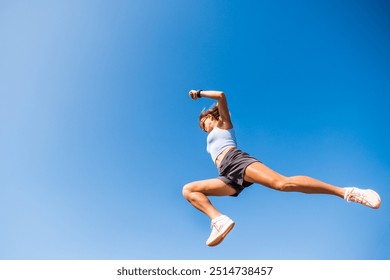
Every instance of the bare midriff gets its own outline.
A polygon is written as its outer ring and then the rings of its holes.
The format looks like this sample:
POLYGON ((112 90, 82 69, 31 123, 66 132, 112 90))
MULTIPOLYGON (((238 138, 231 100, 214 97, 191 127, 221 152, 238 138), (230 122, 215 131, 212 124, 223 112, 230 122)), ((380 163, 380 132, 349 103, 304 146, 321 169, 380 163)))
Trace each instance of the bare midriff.
POLYGON ((217 156, 217 157, 215 161, 216 166, 219 167, 220 164, 227 153, 229 151, 234 148, 237 148, 234 146, 230 146, 226 148, 217 156))

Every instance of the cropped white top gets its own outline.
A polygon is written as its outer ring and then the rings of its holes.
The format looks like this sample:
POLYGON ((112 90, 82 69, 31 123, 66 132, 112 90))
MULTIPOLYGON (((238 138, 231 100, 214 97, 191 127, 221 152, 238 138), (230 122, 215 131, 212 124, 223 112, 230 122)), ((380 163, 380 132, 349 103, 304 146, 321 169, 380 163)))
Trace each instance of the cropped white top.
POLYGON ((210 153, 212 159, 214 163, 219 154, 223 152, 226 147, 232 146, 236 147, 237 145, 234 129, 232 128, 227 130, 216 127, 214 127, 214 129, 208 134, 207 139, 207 152, 210 153))

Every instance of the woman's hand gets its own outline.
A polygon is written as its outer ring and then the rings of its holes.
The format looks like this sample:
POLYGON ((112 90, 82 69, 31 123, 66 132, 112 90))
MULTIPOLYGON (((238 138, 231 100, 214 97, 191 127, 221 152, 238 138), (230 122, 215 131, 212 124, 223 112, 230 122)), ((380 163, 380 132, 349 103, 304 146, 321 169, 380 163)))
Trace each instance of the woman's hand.
POLYGON ((217 104, 219 113, 219 118, 220 124, 217 126, 224 129, 229 129, 233 127, 230 117, 230 115, 225 94, 221 91, 209 90, 189 90, 189 95, 193 100, 197 100, 201 97, 217 100, 217 104))
POLYGON ((197 90, 190 90, 189 93, 190 98, 194 100, 197 100, 199 98, 197 94, 197 90))

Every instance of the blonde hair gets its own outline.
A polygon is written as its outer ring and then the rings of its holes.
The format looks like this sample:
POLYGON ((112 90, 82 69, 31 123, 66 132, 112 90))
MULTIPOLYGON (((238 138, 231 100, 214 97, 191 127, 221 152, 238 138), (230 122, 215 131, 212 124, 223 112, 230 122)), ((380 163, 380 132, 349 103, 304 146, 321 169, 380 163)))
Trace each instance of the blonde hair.
POLYGON ((203 109, 199 116, 199 125, 200 125, 203 130, 201 123, 200 122, 205 116, 211 115, 216 119, 218 120, 220 116, 218 108, 218 103, 217 103, 210 108, 206 110, 207 109, 203 109))

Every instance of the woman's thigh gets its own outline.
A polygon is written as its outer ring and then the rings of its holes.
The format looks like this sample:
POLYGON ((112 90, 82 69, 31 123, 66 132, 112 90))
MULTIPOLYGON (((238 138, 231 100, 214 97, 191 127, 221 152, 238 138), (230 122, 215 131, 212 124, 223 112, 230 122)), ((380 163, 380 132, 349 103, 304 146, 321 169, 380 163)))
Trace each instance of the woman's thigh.
POLYGON ((244 180, 253 183, 261 184, 261 185, 274 188, 275 187, 280 183, 281 183, 287 178, 282 175, 276 172, 260 162, 256 162, 251 164, 247 167, 245 171, 244 180))
POLYGON ((236 190, 225 183, 221 180, 216 178, 212 179, 209 179, 205 180, 195 181, 186 185, 184 188, 192 192, 200 192, 208 196, 228 196, 236 194, 236 190))

